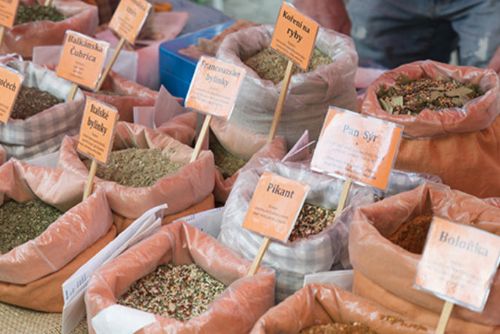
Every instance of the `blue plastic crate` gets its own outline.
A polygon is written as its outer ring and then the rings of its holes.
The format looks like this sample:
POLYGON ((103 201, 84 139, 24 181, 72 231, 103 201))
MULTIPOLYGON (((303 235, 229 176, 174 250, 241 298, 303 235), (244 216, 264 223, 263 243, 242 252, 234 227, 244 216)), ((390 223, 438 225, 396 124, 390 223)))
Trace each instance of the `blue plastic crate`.
POLYGON ((159 56, 160 82, 169 92, 175 96, 185 98, 196 67, 197 61, 183 55, 179 54, 179 50, 198 43, 198 38, 205 38, 210 39, 219 34, 233 24, 234 20, 229 21, 195 32, 182 36, 174 40, 168 41, 160 45, 159 56))

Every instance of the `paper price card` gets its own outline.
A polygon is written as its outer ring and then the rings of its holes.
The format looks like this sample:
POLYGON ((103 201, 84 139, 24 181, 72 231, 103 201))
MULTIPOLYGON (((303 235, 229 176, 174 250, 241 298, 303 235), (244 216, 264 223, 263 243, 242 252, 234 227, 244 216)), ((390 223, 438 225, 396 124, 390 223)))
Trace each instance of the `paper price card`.
POLYGON ((302 68, 303 70, 307 70, 309 65, 311 56, 313 52, 319 27, 315 21, 302 14, 295 8, 283 1, 275 26, 271 43, 271 47, 282 54, 302 68))
POLYGON ((0 97, 1 95, 0 104, 0 123, 7 123, 9 119, 15 103, 17 96, 19 92, 24 78, 21 74, 11 69, 0 65, 0 97))
POLYGON ((109 27, 121 37, 128 41, 129 43, 134 44, 137 37, 145 23, 152 6, 148 1, 142 0, 121 0, 110 22, 109 27))
POLYGON ((0 26, 3 26, 8 28, 12 28, 14 24, 17 12, 18 7, 20 2, 19 0, 0 0, 0 26))
POLYGON ((433 221, 428 234, 425 248, 418 266, 415 285, 416 287, 430 292, 449 302, 463 306, 477 312, 482 312, 485 306, 493 279, 500 263, 500 237, 470 226, 450 222, 442 218, 434 217, 433 221))
POLYGON ((273 239, 279 240, 283 242, 287 241, 298 217, 310 188, 309 186, 265 171, 261 177, 258 183, 247 212, 243 227, 247 229, 273 239))
POLYGON ((85 35, 72 31, 68 30, 65 35, 65 39, 58 66, 56 71, 58 76, 90 89, 94 89, 101 75, 109 45, 109 43, 93 39, 85 35))
POLYGON ((331 107, 327 114, 319 140, 311 164, 311 169, 323 173, 352 179, 357 182, 385 190, 388 184, 390 175, 400 144, 402 133, 402 126, 374 118, 365 116, 339 108, 331 107))
POLYGON ((186 106, 200 112, 223 118, 227 120, 233 111, 236 99, 246 72, 243 68, 223 62, 214 58, 202 57, 198 63, 186 99, 186 106))
POLYGON ((80 153, 103 164, 107 163, 113 142, 115 125, 118 119, 118 113, 116 109, 93 98, 87 97, 82 122, 77 149, 80 153))

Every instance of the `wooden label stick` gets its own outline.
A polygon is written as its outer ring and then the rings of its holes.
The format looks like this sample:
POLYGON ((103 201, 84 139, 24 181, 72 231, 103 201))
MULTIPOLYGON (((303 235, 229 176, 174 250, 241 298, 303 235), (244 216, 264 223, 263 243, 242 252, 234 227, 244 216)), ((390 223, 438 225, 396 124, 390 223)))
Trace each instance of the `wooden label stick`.
POLYGON ((193 152, 191 158, 190 162, 194 162, 197 159, 202 147, 203 142, 205 139, 213 116, 211 115, 206 115, 197 141, 193 152))
POLYGON ((73 83, 71 87, 70 92, 68 94, 67 100, 68 102, 73 101, 76 95, 78 89, 78 85, 74 83, 73 83))
POLYGON ((439 320, 438 325, 436 329, 436 334, 444 334, 452 311, 454 306, 454 304, 450 302, 446 301, 444 304, 439 320))
POLYGON ((83 200, 87 199, 90 195, 92 192, 94 180, 96 174, 97 168, 97 163, 95 159, 92 159, 92 163, 91 164, 87 181, 84 188, 83 200))
POLYGON ((259 268, 265 254, 271 242, 271 238, 265 237, 253 262, 247 274, 247 276, 251 276, 255 275, 259 268))
POLYGON ((103 73, 102 74, 96 87, 95 92, 98 92, 101 88, 107 76, 111 70, 115 63, 126 41, 124 38, 121 38, 117 46, 114 51, 114 52, 110 61, 106 66, 103 73))
POLYGON ((45 6, 49 7, 53 5, 53 1, 55 0, 48 0, 45 2, 45 6))
POLYGON ((293 62, 289 60, 287 66, 278 102, 275 109, 274 116, 269 134, 268 139, 268 143, 272 142, 276 134, 286 98, 294 64, 293 62))
POLYGON ((3 40, 5 32, 5 28, 4 26, 0 26, 0 47, 2 46, 3 42, 3 40))
POLYGON ((348 178, 347 178, 344 184, 340 197, 337 208, 335 214, 336 217, 338 217, 345 207, 350 189, 352 184, 352 179, 348 178))

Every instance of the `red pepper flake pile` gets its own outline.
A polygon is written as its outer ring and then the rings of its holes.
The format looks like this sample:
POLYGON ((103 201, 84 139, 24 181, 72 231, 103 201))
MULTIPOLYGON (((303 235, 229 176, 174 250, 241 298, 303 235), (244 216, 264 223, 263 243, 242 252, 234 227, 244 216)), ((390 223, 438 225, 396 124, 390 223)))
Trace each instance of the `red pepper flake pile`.
POLYGON ((351 324, 332 323, 325 325, 314 326, 301 331, 300 334, 378 334, 367 326, 358 322, 354 322, 351 324))
POLYGON ((321 232, 328 226, 333 223, 335 216, 335 210, 322 208, 322 207, 306 203, 305 203, 302 209, 299 214, 297 221, 293 229, 289 238, 289 241, 292 242, 296 240, 306 238, 310 236, 315 235, 321 232))
POLYGON ((425 244, 427 236, 433 217, 433 216, 428 214, 426 215, 421 215, 407 221, 400 225, 396 231, 391 234, 388 238, 391 242, 399 246, 412 253, 418 254, 422 254, 425 244))
POLYGON ((186 321, 203 313, 208 309, 209 304, 213 302, 225 289, 225 285, 212 277, 202 269, 195 264, 174 266, 170 264, 160 266, 153 272, 134 283, 131 287, 116 303, 169 318, 174 318, 180 321, 186 321))

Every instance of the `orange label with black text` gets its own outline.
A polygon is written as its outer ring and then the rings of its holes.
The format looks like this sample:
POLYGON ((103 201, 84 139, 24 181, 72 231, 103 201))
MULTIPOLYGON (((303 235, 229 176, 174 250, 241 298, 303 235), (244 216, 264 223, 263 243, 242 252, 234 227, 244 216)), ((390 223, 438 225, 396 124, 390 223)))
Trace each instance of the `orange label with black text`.
POLYGON ((1 95, 0 104, 0 123, 7 123, 9 119, 22 84, 24 77, 19 73, 13 70, 3 66, 0 66, 0 97, 1 95))
POLYGON ((299 12, 296 8, 285 2, 283 2, 275 25, 271 45, 272 48, 279 52, 302 68, 303 70, 307 70, 312 56, 319 27, 315 21, 299 12))
POLYGON ((90 89, 94 89, 100 77, 106 59, 107 51, 109 47, 109 43, 91 38, 85 35, 72 31, 68 30, 65 35, 65 40, 59 62, 56 71, 58 76, 72 82, 90 89))
POLYGON ((375 118, 364 116, 341 108, 331 107, 328 112, 323 127, 311 164, 313 170, 335 176, 349 178, 356 182, 375 187, 383 190, 387 188, 391 171, 398 151, 402 133, 402 127, 394 123, 388 122, 375 118))
POLYGON ((12 28, 14 24, 20 0, 0 0, 0 26, 3 26, 7 28, 12 28))
POLYGON ((496 274, 500 263, 500 237, 482 230, 466 225, 454 223, 435 216, 428 234, 425 248, 418 266, 415 284, 416 288, 428 291, 449 302, 463 306, 477 312, 482 312, 487 301, 491 285, 496 274))
POLYGON ((147 18, 152 6, 148 1, 142 0, 121 0, 109 24, 109 28, 116 32, 121 37, 128 41, 129 43, 134 44, 136 39, 142 28, 147 18))
POLYGON ((234 108, 241 85, 246 73, 245 69, 232 64, 229 64, 214 58, 202 57, 198 63, 186 99, 186 106, 200 112, 208 114, 228 120, 234 108))
POLYGON ((93 98, 86 97, 86 103, 80 131, 77 149, 81 154, 93 159, 102 164, 106 164, 110 154, 113 142, 115 126, 118 119, 118 111, 113 107, 93 98))
POLYGON ((309 186, 296 181, 285 178, 269 172, 265 172, 259 180, 242 227, 270 238, 285 242, 287 241, 298 217, 310 188, 309 186))

